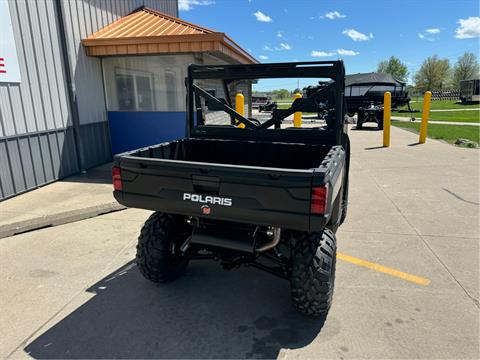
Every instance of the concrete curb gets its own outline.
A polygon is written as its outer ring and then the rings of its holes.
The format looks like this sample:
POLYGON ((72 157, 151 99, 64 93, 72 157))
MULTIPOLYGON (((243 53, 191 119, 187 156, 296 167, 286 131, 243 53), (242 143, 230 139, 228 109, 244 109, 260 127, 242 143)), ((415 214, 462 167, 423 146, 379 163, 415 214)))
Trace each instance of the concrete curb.
POLYGON ((0 239, 22 233, 43 228, 65 224, 90 218, 100 215, 125 209, 125 207, 116 202, 112 202, 85 208, 72 210, 54 214, 44 216, 40 216, 35 218, 16 222, 4 225, 0 225, 0 239))

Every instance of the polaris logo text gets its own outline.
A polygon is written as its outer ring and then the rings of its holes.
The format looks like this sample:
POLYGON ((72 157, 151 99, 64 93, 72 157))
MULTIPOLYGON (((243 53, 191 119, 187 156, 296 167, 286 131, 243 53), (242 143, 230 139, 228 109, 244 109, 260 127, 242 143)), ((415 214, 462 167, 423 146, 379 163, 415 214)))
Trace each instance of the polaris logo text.
POLYGON ((183 199, 184 201, 188 201, 205 204, 219 205, 226 206, 232 206, 233 202, 231 198, 225 198, 216 196, 202 195, 188 193, 184 193, 183 195, 183 199))

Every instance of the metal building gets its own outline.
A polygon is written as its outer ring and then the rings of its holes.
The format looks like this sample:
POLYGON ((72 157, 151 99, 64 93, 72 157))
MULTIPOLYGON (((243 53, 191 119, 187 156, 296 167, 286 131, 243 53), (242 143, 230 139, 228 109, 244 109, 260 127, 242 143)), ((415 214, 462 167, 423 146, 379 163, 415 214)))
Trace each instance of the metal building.
MULTIPOLYGON (((182 63, 186 66, 190 62, 208 63, 213 62, 257 62, 251 56, 230 39, 204 29, 204 41, 210 36, 215 49, 196 48, 194 43, 189 51, 182 54, 177 46, 166 50, 162 46, 170 41, 155 35, 152 41, 157 44, 156 52, 146 43, 136 48, 137 60, 132 60, 129 46, 117 46, 114 54, 100 54, 102 40, 97 41, 100 33, 123 21, 117 21, 145 8, 149 11, 141 16, 147 17, 153 13, 175 23, 191 26, 190 30, 203 28, 178 20, 178 0, 42 0, 10 1, 0 0, 0 33, 11 29, 11 46, 5 50, 0 41, 0 200, 4 199, 111 160, 112 150, 110 138, 123 133, 131 133, 127 126, 133 121, 146 127, 159 123, 152 120, 152 112, 156 120, 163 111, 161 104, 154 102, 155 92, 166 90, 156 87, 157 77, 151 74, 151 95, 145 93, 145 73, 154 74, 155 64, 182 63), (131 86, 136 90, 143 83, 140 94, 133 95, 144 100, 132 109, 132 99, 117 94, 131 86), (114 126, 115 135, 109 125, 109 119, 114 126), (4 77, 12 74, 19 79, 4 77), (153 69, 142 69, 149 64, 153 69), (184 56, 179 60, 171 56, 184 56)), ((165 72, 164 81, 181 84, 183 73, 180 69, 177 73, 165 72)), ((171 97, 168 107, 180 113, 180 102, 171 97)), ((162 130, 168 136, 174 136, 166 125, 162 130)), ((178 91, 178 98, 182 99, 183 89, 178 91)), ((139 143, 154 140, 137 139, 139 143)))

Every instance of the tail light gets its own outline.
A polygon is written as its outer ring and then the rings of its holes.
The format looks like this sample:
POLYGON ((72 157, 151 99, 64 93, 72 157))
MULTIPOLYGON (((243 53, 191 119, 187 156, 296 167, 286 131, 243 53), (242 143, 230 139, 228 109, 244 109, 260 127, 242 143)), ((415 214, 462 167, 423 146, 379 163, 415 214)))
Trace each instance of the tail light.
POLYGON ((328 185, 324 185, 326 186, 314 187, 312 188, 311 197, 311 213, 316 214, 323 215, 327 213, 328 209, 328 204, 327 200, 328 196, 328 185))
POLYGON ((115 191, 122 191, 121 168, 120 170, 120 167, 114 166, 112 169, 112 181, 114 188, 115 191))

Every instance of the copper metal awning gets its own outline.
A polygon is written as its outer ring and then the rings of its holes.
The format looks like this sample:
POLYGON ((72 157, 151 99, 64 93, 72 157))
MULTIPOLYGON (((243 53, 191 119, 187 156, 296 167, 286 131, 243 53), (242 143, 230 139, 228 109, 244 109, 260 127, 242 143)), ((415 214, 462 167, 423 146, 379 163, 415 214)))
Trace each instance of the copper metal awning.
POLYGON ((119 19, 82 40, 88 56, 95 56, 136 55, 184 53, 196 53, 200 52, 217 53, 233 59, 241 63, 258 63, 256 59, 243 49, 224 33, 214 31, 148 8, 143 7, 119 19))

